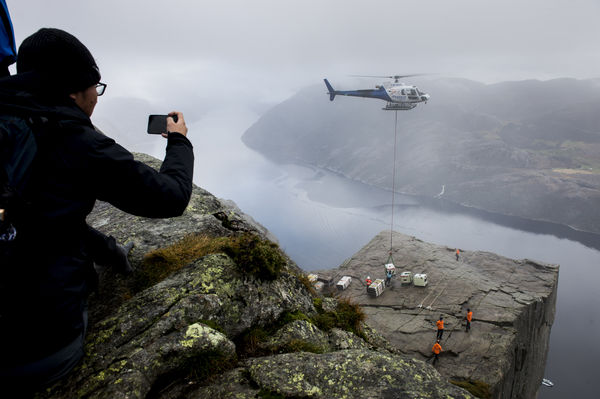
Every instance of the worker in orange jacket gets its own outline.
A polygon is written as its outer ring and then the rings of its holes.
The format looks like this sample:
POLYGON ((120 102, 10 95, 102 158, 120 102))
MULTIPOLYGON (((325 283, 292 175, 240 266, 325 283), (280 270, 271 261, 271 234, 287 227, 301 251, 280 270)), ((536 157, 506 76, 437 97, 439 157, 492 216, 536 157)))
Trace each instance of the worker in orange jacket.
POLYGON ((436 363, 438 359, 439 354, 443 351, 439 341, 438 339, 434 345, 433 344, 432 351, 434 355, 432 365, 436 363))
POLYGON ((467 319, 466 326, 466 332, 469 332, 471 325, 472 318, 473 314, 473 313, 468 307, 467 312, 466 321, 467 319))
POLYGON ((369 276, 367 276, 366 281, 367 291, 368 293, 368 289, 369 287, 372 283, 371 277, 369 276))
POLYGON ((456 258, 457 262, 459 259, 460 251, 457 247, 456 252, 456 258))
POLYGON ((439 319, 436 323, 437 329, 437 339, 441 341, 442 337, 444 330, 444 323, 443 318, 441 315, 439 319))

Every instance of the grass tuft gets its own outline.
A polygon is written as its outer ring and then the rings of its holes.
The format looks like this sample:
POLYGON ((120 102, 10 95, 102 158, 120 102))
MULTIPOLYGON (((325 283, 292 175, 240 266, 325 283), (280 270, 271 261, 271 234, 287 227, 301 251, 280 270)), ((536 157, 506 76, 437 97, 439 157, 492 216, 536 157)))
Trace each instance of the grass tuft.
POLYGON ((154 285, 189 264, 193 261, 209 254, 218 253, 225 253, 233 259, 243 272, 250 273, 261 279, 270 280, 277 278, 287 262, 278 245, 251 233, 244 233, 239 235, 224 237, 212 237, 200 234, 189 235, 172 245, 154 250, 144 256, 141 267, 135 272, 134 290, 137 292, 154 285))
POLYGON ((449 382, 464 389, 468 391, 473 395, 479 398, 485 399, 489 399, 493 396, 490 391, 490 386, 484 382, 475 380, 454 380, 450 379, 449 382))
POLYGON ((361 324, 365 320, 366 316, 359 304, 351 302, 348 298, 342 298, 338 299, 338 303, 335 311, 324 311, 322 307, 322 301, 317 303, 317 298, 315 298, 315 306, 319 312, 313 319, 315 325, 322 330, 329 331, 333 328, 339 328, 351 332, 360 337, 364 337, 361 324))

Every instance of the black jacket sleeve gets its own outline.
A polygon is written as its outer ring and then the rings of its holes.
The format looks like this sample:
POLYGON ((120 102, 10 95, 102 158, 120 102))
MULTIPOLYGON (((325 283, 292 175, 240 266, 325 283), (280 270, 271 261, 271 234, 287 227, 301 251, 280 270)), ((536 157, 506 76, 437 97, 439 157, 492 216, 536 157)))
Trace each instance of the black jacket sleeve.
POLYGON ((184 212, 191 197, 194 158, 192 145, 186 137, 178 133, 171 133, 168 138, 166 153, 161 169, 157 171, 151 167, 134 159, 132 154, 109 138, 91 129, 87 129, 84 138, 87 149, 84 162, 89 173, 90 189, 95 198, 108 202, 125 212, 144 217, 162 218, 178 216, 184 212))

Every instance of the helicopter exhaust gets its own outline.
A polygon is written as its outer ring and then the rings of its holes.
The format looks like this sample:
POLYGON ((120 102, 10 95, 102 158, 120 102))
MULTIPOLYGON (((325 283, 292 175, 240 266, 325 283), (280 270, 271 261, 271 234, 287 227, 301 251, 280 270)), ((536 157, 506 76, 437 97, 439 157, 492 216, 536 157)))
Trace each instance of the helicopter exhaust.
POLYGON ((336 92, 326 78, 324 81, 326 85, 328 90, 328 94, 330 95, 330 101, 333 101, 335 97, 336 93, 336 92))

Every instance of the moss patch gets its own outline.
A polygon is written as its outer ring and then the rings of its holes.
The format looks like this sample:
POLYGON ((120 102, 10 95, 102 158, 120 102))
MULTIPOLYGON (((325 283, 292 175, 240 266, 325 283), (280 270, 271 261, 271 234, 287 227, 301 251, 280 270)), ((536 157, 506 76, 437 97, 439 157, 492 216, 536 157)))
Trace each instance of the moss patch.
POLYGON ((146 398, 152 399, 156 399, 164 397, 164 391, 168 391, 170 385, 174 381, 186 381, 193 382, 204 381, 209 378, 222 373, 235 367, 238 359, 229 357, 217 351, 211 351, 202 354, 201 356, 196 356, 188 358, 178 369, 166 374, 162 375, 156 380, 146 398))
POLYGON ((325 353, 324 349, 320 346, 303 340, 297 339, 293 339, 283 348, 287 353, 294 352, 309 352, 318 354, 325 353))
POLYGON ((138 292, 151 286, 163 280, 171 274, 189 264, 193 261, 209 254, 222 253, 229 255, 243 272, 248 272, 262 279, 272 280, 278 277, 281 271, 287 262, 278 245, 251 233, 243 233, 243 234, 225 237, 212 237, 202 234, 195 234, 189 235, 172 245, 149 252, 144 256, 141 267, 135 272, 134 291, 138 292))
POLYGON ((348 299, 344 298, 338 299, 338 304, 335 311, 324 311, 322 305, 322 300, 319 298, 315 298, 314 303, 318 313, 313 319, 313 323, 319 328, 324 331, 329 331, 333 328, 339 328, 343 330, 351 332, 360 337, 364 338, 361 323, 365 320, 366 316, 361 307, 357 304, 352 302, 348 299))
POLYGON ((250 273, 262 279, 271 280, 276 279, 287 262, 277 244, 261 238, 253 234, 245 233, 233 239, 229 240, 224 244, 222 248, 225 253, 231 257, 242 270, 250 273))
POLYGON ((492 396, 489 385, 481 381, 467 380, 455 380, 451 379, 449 382, 464 389, 468 391, 473 395, 479 398, 486 399, 490 399, 492 396))
MULTIPOLYGON (((255 327, 248 330, 237 339, 236 345, 239 357, 253 357, 270 355, 274 353, 264 350, 261 344, 265 342, 283 326, 297 320, 304 320, 310 322, 323 331, 329 331, 335 327, 352 333, 367 341, 366 335, 363 331, 362 324, 366 317, 361 307, 347 299, 339 299, 335 311, 324 311, 321 298, 314 298, 313 302, 318 313, 314 316, 310 317, 300 311, 283 313, 277 321, 265 327, 255 327)), ((323 349, 317 345, 303 340, 293 340, 283 347, 278 348, 278 352, 288 353, 293 352, 302 352, 323 353, 323 349)))

